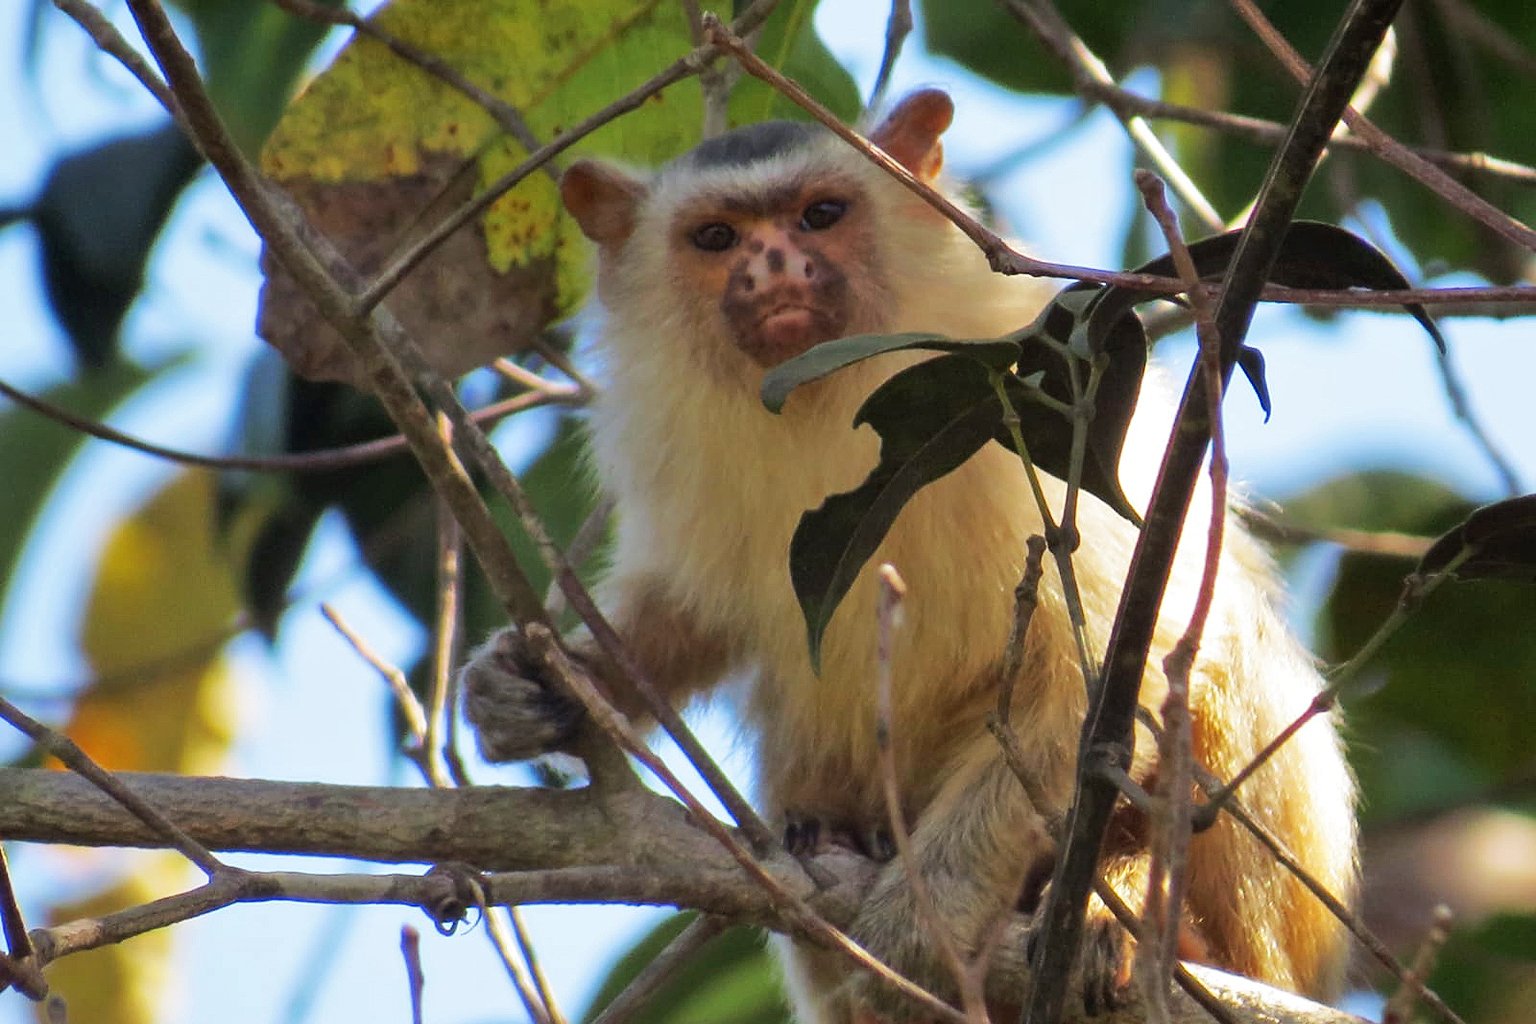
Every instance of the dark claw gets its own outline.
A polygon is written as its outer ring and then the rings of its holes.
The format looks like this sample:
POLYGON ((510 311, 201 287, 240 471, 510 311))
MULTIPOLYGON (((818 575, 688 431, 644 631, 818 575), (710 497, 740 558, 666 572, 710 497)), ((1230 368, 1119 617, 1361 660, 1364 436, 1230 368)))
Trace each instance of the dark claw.
POLYGON ((814 855, 818 851, 821 834, 821 824, 819 819, 791 812, 786 815, 783 843, 787 851, 796 856, 814 855))
POLYGON ((880 863, 885 863, 894 859, 898 851, 891 832, 885 827, 875 827, 861 830, 855 834, 857 849, 866 856, 880 863))

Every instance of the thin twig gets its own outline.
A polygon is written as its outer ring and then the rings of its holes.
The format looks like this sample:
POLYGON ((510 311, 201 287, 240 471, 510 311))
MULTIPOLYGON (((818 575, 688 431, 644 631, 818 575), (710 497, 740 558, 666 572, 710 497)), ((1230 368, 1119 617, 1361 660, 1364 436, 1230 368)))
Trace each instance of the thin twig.
POLYGON ((1524 488, 1511 459, 1493 440, 1485 425, 1472 407, 1465 385, 1451 360, 1450 353, 1435 346, 1437 370, 1454 417, 1460 421, 1484 456, 1492 465, 1508 496, 1517 496, 1524 493, 1524 488))
MULTIPOLYGON (((1074 32, 1049 0, 1007 0, 1005 7, 1029 27, 1038 39, 1069 71, 1079 92, 1084 94, 1083 83, 1092 83, 1101 88, 1115 86, 1113 78, 1104 64, 1074 32)), ((1136 147, 1171 185, 1180 198, 1211 232, 1222 231, 1226 226, 1223 219, 1144 120, 1113 98, 1114 94, 1097 93, 1120 121, 1136 147)))
POLYGON ((101 51, 115 58, 173 117, 178 116, 178 105, 170 89, 138 51, 123 37, 100 10, 83 0, 54 0, 55 6, 72 19, 86 32, 101 51))
POLYGON ((891 7, 887 22, 884 46, 880 65, 867 104, 868 109, 878 110, 883 103, 890 84, 892 72, 906 40, 914 27, 911 0, 891 0, 891 7))
POLYGON ((6 941, 6 955, 0 959, 0 992, 9 985, 35 1001, 46 997, 48 987, 40 972, 26 963, 33 957, 35 951, 26 927, 24 916, 17 900, 3 844, 0 844, 0 925, 6 941))
MULTIPOLYGON (((1416 180, 1459 211, 1521 248, 1536 252, 1536 230, 1494 206, 1439 168, 1418 156, 1353 108, 1347 107, 1341 118, 1382 160, 1416 180)), ((1228 0, 1235 10, 1298 82, 1307 82, 1312 74, 1310 66, 1263 14, 1251 0, 1228 0)))
POLYGON ((1178 938, 1188 866, 1188 846, 1192 831, 1192 726, 1189 702, 1191 676, 1213 600, 1222 547, 1227 498, 1227 467, 1221 412, 1223 383, 1220 368, 1221 341, 1215 325, 1212 305, 1159 180, 1148 171, 1137 170, 1136 183, 1146 206, 1161 230, 1193 310, 1199 341, 1198 363, 1203 369, 1209 408, 1211 504, 1205 557, 1195 603, 1186 629, 1162 662, 1168 690, 1162 708, 1163 725, 1153 801, 1151 855, 1143 917, 1144 942, 1135 966, 1151 1011, 1157 1020, 1167 1021, 1167 983, 1177 963, 1178 938))
POLYGON ((1275 518, 1250 508, 1239 510, 1239 515, 1252 534, 1271 543, 1284 544, 1302 544, 1318 542, 1333 544, 1349 552, 1418 560, 1428 551, 1434 542, 1434 538, 1391 531, 1369 531, 1338 527, 1315 527, 1275 518))
MULTIPOLYGON (((402 671, 377 653, 340 615, 330 603, 321 603, 320 610, 330 624, 348 643, 358 655, 372 667, 388 685, 402 714, 412 745, 418 753, 424 753, 427 722, 425 710, 402 671)), ((424 763, 423 768, 431 772, 424 763)))
MULTIPOLYGON (((1223 111, 1215 111, 1144 97, 1113 84, 1081 83, 1076 88, 1087 98, 1122 107, 1128 112, 1156 120, 1171 120, 1219 131, 1227 135, 1258 143, 1271 144, 1283 141, 1287 131, 1286 126, 1275 121, 1223 111)), ((1536 168, 1489 154, 1477 152, 1461 153, 1414 145, 1409 150, 1428 162, 1447 169, 1503 179, 1527 185, 1536 184, 1536 168)), ((1371 145, 1363 139, 1350 134, 1341 134, 1331 138, 1326 149, 1356 152, 1372 152, 1371 145)))
MULTIPOLYGON (((999 689, 997 712, 1000 723, 1005 727, 1010 724, 1013 695, 1023 661, 1029 627, 1038 604, 1038 591, 1043 572, 1043 556, 1047 546, 1045 538, 1037 534, 1027 538, 1025 563, 1020 580, 1014 590, 1014 606, 1009 635, 1003 658, 1002 683, 999 689)), ((1007 416, 1011 410, 1004 410, 1007 416)))
MULTIPOLYGON (((459 663, 462 643, 463 615, 462 531, 446 507, 439 500, 436 504, 436 612, 432 635, 431 684, 423 746, 430 764, 440 757, 447 768, 449 780, 454 780, 454 764, 463 765, 456 751, 450 752, 443 741, 447 721, 454 716, 457 705, 457 675, 455 668, 459 663)), ((440 424, 445 444, 451 444, 451 427, 444 421, 440 424)))
POLYGON ((210 880, 241 872, 224 864, 205 847, 189 836, 178 826, 87 755, 73 740, 33 719, 9 701, 0 696, 0 717, 31 739, 43 752, 56 758, 68 768, 83 777, 131 813, 199 868, 210 880))
POLYGON ((981 978, 968 968, 939 910, 916 857, 902 799, 892 734, 894 654, 895 635, 901 624, 906 584, 894 566, 884 562, 878 567, 879 597, 877 604, 877 718, 875 731, 884 801, 897 861, 901 864, 916 910, 917 924, 927 933, 956 982, 967 1021, 982 1024, 986 1021, 985 999, 981 978))
MULTIPOLYGON (((62 425, 99 439, 174 463, 218 470, 270 472, 323 473, 371 463, 409 450, 408 441, 399 434, 360 443, 306 452, 262 457, 203 455, 152 443, 75 413, 0 379, 0 394, 9 399, 62 425)), ((552 385, 544 392, 530 392, 496 402, 475 411, 472 415, 477 422, 489 424, 516 413, 552 404, 583 404, 586 400, 580 389, 552 385)))
MULTIPOLYGON (((606 537, 610 520, 616 504, 615 498, 610 494, 603 494, 598 499, 565 549, 567 560, 574 566, 579 567, 584 565, 606 537)), ((546 593, 546 605, 552 618, 556 618, 566 610, 565 600, 557 581, 551 580, 546 593)))
POLYGON ((1382 1013, 1381 1024, 1405 1024, 1411 1019, 1418 995, 1413 982, 1423 983, 1431 974, 1439 954, 1449 937, 1453 916, 1452 911, 1444 904, 1438 904, 1433 909, 1431 923, 1416 953, 1407 978, 1402 979, 1398 988, 1388 1001, 1382 1013))
POLYGON ((406 970, 412 1022, 416 1024, 423 1024, 423 1010, 424 974, 420 953, 420 933, 414 926, 407 924, 401 926, 400 939, 401 951, 406 970))

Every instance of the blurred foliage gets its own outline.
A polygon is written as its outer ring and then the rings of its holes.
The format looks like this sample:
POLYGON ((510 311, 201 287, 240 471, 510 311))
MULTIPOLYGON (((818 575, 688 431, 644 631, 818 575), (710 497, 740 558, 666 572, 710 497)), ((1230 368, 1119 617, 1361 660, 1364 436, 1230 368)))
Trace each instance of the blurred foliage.
MULTIPOLYGON (((230 685, 218 650, 243 611, 270 639, 280 635, 294 574, 321 515, 338 510, 372 574, 423 624, 432 621, 436 567, 435 508, 417 467, 405 454, 335 473, 287 474, 179 475, 121 525, 103 552, 80 640, 96 678, 76 695, 70 731, 112 766, 211 771, 228 744, 230 685)), ((1492 800, 1532 812, 1532 756, 1523 744, 1536 727, 1536 597, 1514 583, 1482 582, 1448 586, 1434 595, 1369 668, 1380 688, 1345 696, 1368 828, 1492 800)), ((35 228, 42 274, 79 374, 45 394, 86 417, 101 418, 164 371, 133 366, 117 350, 121 325, 141 293, 156 238, 201 164, 179 133, 168 126, 118 133, 58 157, 35 195, 0 212, 0 225, 28 222, 35 228)), ((380 17, 521 107, 541 139, 604 105, 684 52, 691 43, 671 4, 550 0, 536 32, 525 0, 395 1, 380 17), (598 11, 630 11, 645 30, 620 42, 588 37, 598 11)), ((1409 2, 1400 23, 1397 68, 1370 115, 1405 142, 1536 163, 1536 110, 1526 98, 1533 58, 1517 44, 1536 38, 1536 8, 1510 0, 1409 2)), ((405 174, 425 152, 449 155, 481 188, 523 155, 487 115, 372 43, 358 43, 316 80, 272 145, 291 173, 308 177, 405 174)), ((1300 91, 1221 2, 1107 4, 1062 0, 1061 13, 1118 78, 1151 66, 1164 99, 1285 122, 1300 91)), ((262 0, 182 0, 215 99, 243 150, 254 154, 270 136, 326 30, 262 0)), ((1372 158, 1332 155, 1303 213, 1334 222, 1373 202, 1424 268, 1466 267, 1502 283, 1524 273, 1525 259, 1372 158)), ((373 401, 342 385, 298 381, 267 357, 252 367, 234 448, 248 454, 308 453, 392 434, 373 401)), ((924 40, 931 49, 1011 90, 1070 97, 1070 76, 992 0, 924 0, 924 40)), ((1312 525, 1436 535, 1466 516, 1475 501, 1430 479, 1363 471, 1319 486, 1289 503, 1290 516, 1312 525)), ((639 1020, 780 1022, 786 1013, 758 937, 736 929, 710 943, 639 1020)), ((1 412, 0 574, 8 604, 21 599, 15 571, 56 483, 81 449, 81 437, 22 410, 1 412)), ((1530 1005, 1531 917, 1514 914, 1471 924, 1449 946, 1434 983, 1476 1024, 1513 1021, 1530 1005)), ((51 967, 50 979, 68 993, 74 1020, 154 1020, 168 932, 51 967)), ((563 310, 580 300, 587 259, 556 212, 550 180, 535 175, 482 225, 483 261, 504 266, 538 250, 559 260, 563 310)), ((1397 602, 1409 562, 1354 554, 1339 557, 1316 621, 1321 654, 1335 662, 1355 652, 1397 602)), ((558 542, 567 543, 594 507, 579 427, 572 416, 542 414, 544 431, 524 454, 523 479, 558 542)), ((785 0, 761 34, 760 52, 849 119, 860 97, 810 25, 815 0, 785 0)), ((1225 216, 1241 210, 1261 178, 1270 148, 1164 121, 1156 127, 1225 216)), ((643 164, 672 156, 697 136, 699 87, 686 82, 594 137, 584 150, 643 164)), ((58 920, 163 893, 169 860, 132 860, 113 890, 54 910, 58 920)), ((1268 6, 1282 33, 1315 59, 1340 5, 1300 0, 1268 6)), ((758 81, 742 80, 728 107, 735 123, 802 114, 758 81)), ((614 968, 589 1017, 684 926, 680 917, 662 924, 614 968)), ((1536 192, 1484 174, 1464 180, 1514 216, 1536 216, 1536 192)), ((465 598, 468 634, 481 636, 504 618, 473 569, 465 598)), ((499 502, 494 505, 538 589, 549 583, 529 541, 499 502)))
MULTIPOLYGON (((1527 165, 1536 164, 1536 108, 1527 101, 1535 63, 1527 46, 1536 35, 1536 7, 1518 0, 1444 3, 1408 0, 1395 24, 1399 47, 1391 85, 1367 111, 1374 122, 1406 144, 1459 153, 1489 153, 1527 165)), ((1288 123, 1302 91, 1223 0, 1156 0, 1129 7, 1083 0, 1064 0, 1054 6, 1119 82, 1139 67, 1158 71, 1162 100, 1288 123)), ((1523 277, 1529 256, 1462 216, 1446 216, 1446 205, 1426 189, 1372 157, 1341 150, 1329 159, 1298 215, 1336 223, 1352 213, 1363 198, 1382 203, 1397 234, 1429 274, 1449 268, 1474 270, 1498 283, 1523 277)), ((1013 90, 1072 96, 1070 77, 1017 19, 991 0, 922 0, 925 40, 931 49, 1013 90)), ((1229 219, 1246 207, 1260 183, 1274 149, 1219 133, 1163 120, 1156 130, 1222 215, 1229 219)), ((1293 0, 1260 5, 1279 31, 1308 60, 1317 60, 1342 10, 1334 0, 1293 0)), ((1507 179, 1466 173, 1462 182, 1526 223, 1536 216, 1536 191, 1507 179)))
MULTIPOLYGON (((715 1024, 724 1020, 737 1024, 791 1024, 792 1018, 777 980, 777 972, 765 948, 765 939, 759 930, 735 926, 718 935, 689 957, 638 1010, 625 1018, 635 1024, 715 1024)), ((631 947, 610 969, 580 1020, 592 1021, 698 916, 690 911, 667 918, 631 947)))

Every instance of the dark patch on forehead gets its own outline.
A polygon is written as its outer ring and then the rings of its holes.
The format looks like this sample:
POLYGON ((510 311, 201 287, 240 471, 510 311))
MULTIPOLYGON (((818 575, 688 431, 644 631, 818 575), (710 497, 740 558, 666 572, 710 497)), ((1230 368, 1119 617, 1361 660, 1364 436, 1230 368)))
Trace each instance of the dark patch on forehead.
POLYGON ((701 169, 725 166, 745 166, 802 148, 826 132, 820 125, 789 121, 770 121, 736 129, 701 143, 677 162, 681 165, 701 169))

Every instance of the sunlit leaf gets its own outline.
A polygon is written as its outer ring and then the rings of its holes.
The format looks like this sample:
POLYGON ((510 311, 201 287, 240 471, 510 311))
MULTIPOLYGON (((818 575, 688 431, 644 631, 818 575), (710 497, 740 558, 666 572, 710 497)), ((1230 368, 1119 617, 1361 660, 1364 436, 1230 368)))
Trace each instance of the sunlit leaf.
MULTIPOLYGON (((529 153, 480 104, 372 39, 356 37, 290 108, 263 149, 263 169, 296 196, 320 228, 366 273, 376 270, 388 256, 521 163, 529 153)), ((377 27, 442 61, 475 85, 514 107, 533 135, 546 141, 641 83, 693 46, 683 9, 657 0, 394 0, 372 18, 377 27)), ((540 171, 497 200, 472 229, 456 233, 390 296, 391 309, 423 345, 438 371, 452 376, 526 346, 554 317, 572 308, 586 291, 590 257, 575 225, 562 215, 554 179, 540 171)), ((698 83, 686 81, 579 143, 562 161, 581 155, 605 155, 648 166, 679 153, 699 137, 701 109, 698 83)), ((348 352, 285 275, 274 274, 263 297, 260 331, 292 359, 298 372, 316 379, 350 379, 354 373, 348 352)))
POLYGON ((229 553, 215 541, 213 477, 204 471, 190 471, 180 475, 113 531, 102 554, 85 613, 80 645, 95 679, 77 699, 65 731, 96 759, 113 769, 207 773, 218 766, 231 736, 233 711, 228 670, 221 656, 238 608, 229 553))

